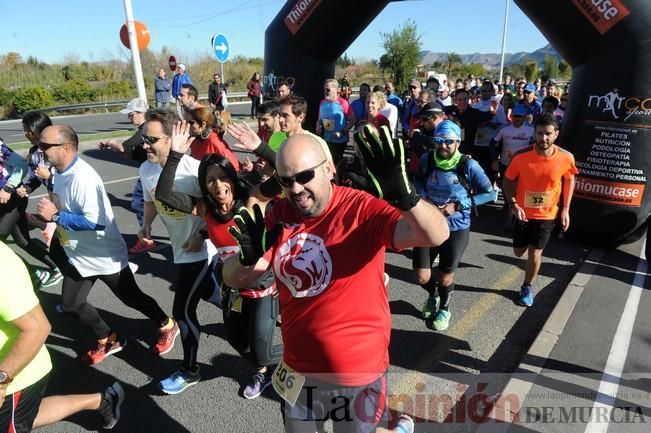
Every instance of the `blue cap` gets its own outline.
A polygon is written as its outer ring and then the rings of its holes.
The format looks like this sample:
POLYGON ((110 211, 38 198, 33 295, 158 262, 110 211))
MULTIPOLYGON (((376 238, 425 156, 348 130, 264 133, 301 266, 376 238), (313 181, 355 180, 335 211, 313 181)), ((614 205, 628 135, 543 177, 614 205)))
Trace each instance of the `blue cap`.
POLYGON ((526 107, 521 103, 517 103, 512 110, 512 116, 524 116, 528 114, 528 111, 526 107))
POLYGON ((461 130, 459 126, 455 123, 449 120, 445 120, 438 125, 436 129, 435 133, 437 137, 450 138, 457 140, 461 140, 461 130))
POLYGON ((530 83, 529 83, 525 86, 524 91, 527 92, 535 92, 536 90, 536 86, 534 84, 530 83))

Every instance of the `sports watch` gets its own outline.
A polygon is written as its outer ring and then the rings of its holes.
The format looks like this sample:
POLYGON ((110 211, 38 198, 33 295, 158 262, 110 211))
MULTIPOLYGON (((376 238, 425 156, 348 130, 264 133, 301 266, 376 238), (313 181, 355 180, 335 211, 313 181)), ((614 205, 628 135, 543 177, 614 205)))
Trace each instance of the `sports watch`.
POLYGON ((56 213, 52 215, 51 220, 51 222, 57 223, 60 217, 60 212, 56 212, 56 213))
POLYGON ((0 371, 0 385, 7 385, 11 383, 13 379, 8 373, 4 371, 0 371))

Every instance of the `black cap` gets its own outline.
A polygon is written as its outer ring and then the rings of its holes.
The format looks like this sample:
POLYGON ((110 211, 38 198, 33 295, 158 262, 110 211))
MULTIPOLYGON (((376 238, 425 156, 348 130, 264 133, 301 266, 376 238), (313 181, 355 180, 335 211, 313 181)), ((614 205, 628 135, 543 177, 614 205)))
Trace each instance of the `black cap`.
POLYGON ((418 117, 431 116, 437 114, 444 114, 444 108, 439 102, 435 101, 430 102, 426 103, 416 115, 418 117))

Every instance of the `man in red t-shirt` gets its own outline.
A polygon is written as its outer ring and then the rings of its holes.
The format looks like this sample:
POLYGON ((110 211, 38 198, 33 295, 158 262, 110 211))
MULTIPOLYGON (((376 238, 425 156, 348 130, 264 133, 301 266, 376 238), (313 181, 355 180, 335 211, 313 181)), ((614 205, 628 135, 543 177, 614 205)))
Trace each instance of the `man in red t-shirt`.
POLYGON ((355 431, 373 431, 385 418, 386 371, 389 366, 388 350, 391 326, 387 289, 384 284, 384 253, 386 248, 401 249, 417 246, 439 245, 450 236, 446 221, 439 210, 419 197, 406 179, 402 142, 392 140, 389 128, 383 127, 379 130, 367 124, 355 136, 379 195, 387 201, 377 199, 365 192, 332 184, 334 167, 317 140, 309 135, 293 135, 283 144, 277 155, 277 178, 287 197, 274 206, 263 224, 262 213, 255 207, 255 219, 244 209, 237 218, 238 231, 231 231, 242 247, 240 257, 231 259, 224 265, 224 281, 231 287, 244 287, 272 265, 275 272, 282 312, 282 333, 285 346, 283 360, 274 373, 274 387, 284 400, 285 431, 318 431, 325 419, 332 419, 338 432, 342 427, 355 431))
POLYGON ((503 192, 505 199, 516 219, 513 231, 513 246, 515 255, 519 257, 528 252, 524 281, 520 290, 519 303, 527 308, 533 304, 532 284, 538 273, 542 260, 542 253, 555 226, 555 220, 559 212, 559 204, 562 204, 560 215, 561 229, 566 232, 570 223, 569 210, 575 183, 574 177, 578 173, 573 155, 554 144, 559 132, 558 122, 553 115, 545 113, 535 121, 535 145, 517 153, 513 157, 505 173, 503 184, 503 192))

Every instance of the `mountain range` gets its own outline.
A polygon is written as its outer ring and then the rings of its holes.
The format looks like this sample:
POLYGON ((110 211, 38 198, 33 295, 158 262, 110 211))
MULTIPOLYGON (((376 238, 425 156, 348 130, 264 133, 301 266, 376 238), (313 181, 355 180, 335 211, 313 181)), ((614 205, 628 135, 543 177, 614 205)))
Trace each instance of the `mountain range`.
MULTIPOLYGON (((561 61, 563 57, 549 44, 544 47, 532 52, 505 53, 505 65, 520 63, 522 64, 528 61, 535 61, 540 65, 543 61, 546 55, 554 57, 557 61, 561 61)), ((501 53, 473 53, 471 54, 459 54, 464 64, 477 63, 488 69, 499 69, 501 58, 501 53)), ((438 61, 446 65, 448 53, 427 51, 420 51, 421 59, 420 63, 424 65, 430 65, 438 61)))

